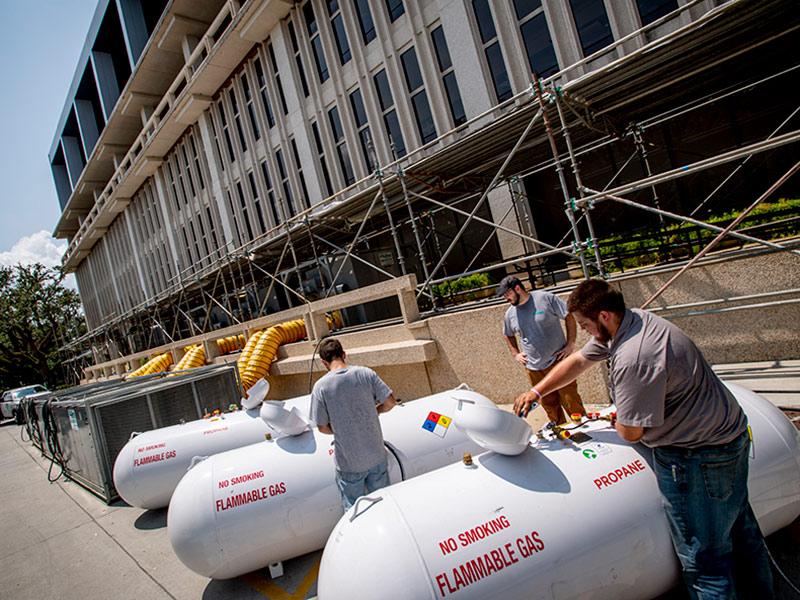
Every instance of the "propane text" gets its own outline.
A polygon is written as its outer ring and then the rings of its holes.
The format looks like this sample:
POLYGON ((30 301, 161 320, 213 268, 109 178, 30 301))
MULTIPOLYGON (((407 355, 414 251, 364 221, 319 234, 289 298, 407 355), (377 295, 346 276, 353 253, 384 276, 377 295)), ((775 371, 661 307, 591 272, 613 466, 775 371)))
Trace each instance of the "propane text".
POLYGON ((608 487, 634 474, 645 470, 645 465, 638 459, 620 468, 615 469, 598 478, 594 479, 594 483, 597 487, 597 489, 603 489, 604 487, 608 487))

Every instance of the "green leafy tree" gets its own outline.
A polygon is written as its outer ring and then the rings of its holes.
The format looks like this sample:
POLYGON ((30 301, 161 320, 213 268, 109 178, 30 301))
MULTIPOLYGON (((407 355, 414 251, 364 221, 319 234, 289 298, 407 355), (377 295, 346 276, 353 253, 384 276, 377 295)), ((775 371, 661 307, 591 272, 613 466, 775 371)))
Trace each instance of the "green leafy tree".
POLYGON ((65 371, 62 367, 63 358, 58 350, 68 341, 82 334, 85 326, 78 294, 62 285, 63 273, 58 269, 50 269, 40 264, 26 266, 18 265, 14 267, 0 266, 0 388, 5 389, 36 383, 46 383, 52 390, 63 383, 65 371))

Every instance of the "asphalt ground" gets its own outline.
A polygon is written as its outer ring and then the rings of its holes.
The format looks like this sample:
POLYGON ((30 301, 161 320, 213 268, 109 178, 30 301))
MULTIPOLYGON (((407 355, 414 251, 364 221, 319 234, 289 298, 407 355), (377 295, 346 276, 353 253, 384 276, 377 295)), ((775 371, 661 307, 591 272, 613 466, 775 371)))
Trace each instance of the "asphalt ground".
MULTIPOLYGON (((49 463, 32 444, 21 439, 22 428, 8 421, 0 427, 0 585, 0 599, 60 600, 127 599, 221 600, 225 599, 252 600, 267 598, 278 600, 314 598, 321 550, 284 563, 284 576, 272 580, 266 569, 225 581, 210 580, 187 569, 172 552, 166 529, 167 510, 145 510, 131 507, 120 501, 109 506, 75 483, 61 478, 53 483, 48 482, 49 463)), ((800 520, 768 538, 768 546, 778 565, 795 584, 800 586, 800 520)), ((777 573, 775 577, 776 599, 800 598, 777 573)), ((677 588, 658 600, 683 600, 689 597, 681 588, 677 588)))

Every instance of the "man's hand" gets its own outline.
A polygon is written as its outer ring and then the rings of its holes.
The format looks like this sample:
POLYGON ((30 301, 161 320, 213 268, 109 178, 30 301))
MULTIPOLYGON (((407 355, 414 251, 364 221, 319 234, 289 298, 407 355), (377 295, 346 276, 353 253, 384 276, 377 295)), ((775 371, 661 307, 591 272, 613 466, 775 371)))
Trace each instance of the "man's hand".
POLYGON ((514 357, 517 362, 523 366, 527 366, 527 356, 522 352, 518 352, 514 357))
POLYGON ((538 396, 532 392, 529 391, 522 394, 517 397, 514 403, 514 412, 517 416, 526 417, 532 406, 538 403, 538 396))
POLYGON ((565 346, 555 353, 554 355, 556 362, 562 360, 574 352, 575 348, 573 343, 567 342, 565 346))

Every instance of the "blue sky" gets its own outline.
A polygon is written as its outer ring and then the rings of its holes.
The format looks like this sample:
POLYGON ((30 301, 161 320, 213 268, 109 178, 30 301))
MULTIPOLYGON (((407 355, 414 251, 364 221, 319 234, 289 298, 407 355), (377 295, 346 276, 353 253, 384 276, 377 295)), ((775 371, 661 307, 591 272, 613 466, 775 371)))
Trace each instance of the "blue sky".
POLYGON ((0 0, 0 136, 0 205, 3 215, 0 219, 0 264, 13 264, 39 258, 47 264, 53 264, 54 256, 58 262, 66 244, 65 240, 55 241, 50 237, 60 213, 47 157, 57 124, 96 5, 98 0, 0 0))

